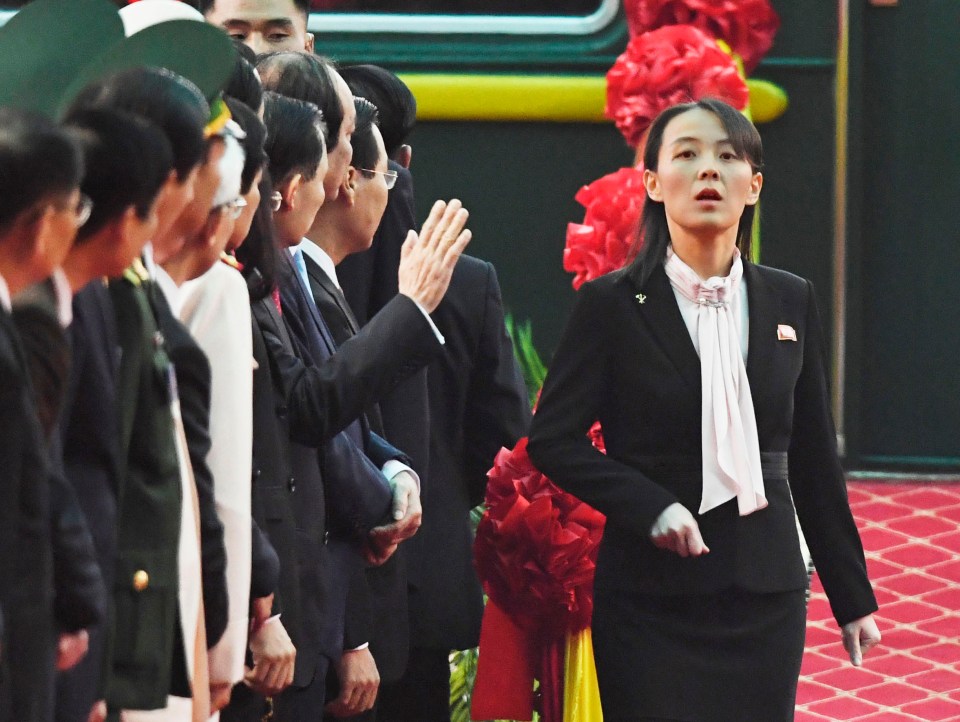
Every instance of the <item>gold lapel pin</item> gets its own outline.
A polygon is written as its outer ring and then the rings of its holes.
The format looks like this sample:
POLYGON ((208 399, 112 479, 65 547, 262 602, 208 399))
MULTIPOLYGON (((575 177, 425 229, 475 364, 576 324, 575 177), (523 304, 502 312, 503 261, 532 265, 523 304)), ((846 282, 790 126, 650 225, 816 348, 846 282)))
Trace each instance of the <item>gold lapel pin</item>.
POLYGON ((641 305, 645 303, 647 297, 643 294, 638 293, 635 297, 641 305))

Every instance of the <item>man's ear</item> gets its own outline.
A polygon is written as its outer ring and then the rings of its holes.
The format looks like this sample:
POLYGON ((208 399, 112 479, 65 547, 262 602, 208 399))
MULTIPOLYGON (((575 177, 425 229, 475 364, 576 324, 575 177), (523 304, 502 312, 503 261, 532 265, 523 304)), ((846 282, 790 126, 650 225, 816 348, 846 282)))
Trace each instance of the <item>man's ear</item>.
POLYGON ((644 170, 643 181, 648 196, 652 201, 662 202, 663 198, 658 176, 655 172, 647 169, 644 170))
POLYGON ((314 51, 315 36, 311 33, 307 32, 305 35, 305 51, 312 54, 314 51))
POLYGON ((395 161, 406 169, 410 168, 412 157, 412 150, 411 146, 407 144, 403 144, 398 149, 396 153, 395 161))
POLYGON ((750 191, 747 196, 746 205, 755 205, 759 200, 763 182, 763 177, 761 173, 756 172, 751 180, 750 191))
POLYGON ((351 207, 356 203, 356 193, 360 172, 352 166, 349 166, 340 187, 340 192, 339 196, 345 200, 351 207))
POLYGON ((301 186, 303 182, 303 177, 301 173, 297 173, 292 176, 286 182, 282 183, 278 189, 281 194, 282 200, 282 204, 281 209, 294 210, 296 207, 296 198, 301 186))

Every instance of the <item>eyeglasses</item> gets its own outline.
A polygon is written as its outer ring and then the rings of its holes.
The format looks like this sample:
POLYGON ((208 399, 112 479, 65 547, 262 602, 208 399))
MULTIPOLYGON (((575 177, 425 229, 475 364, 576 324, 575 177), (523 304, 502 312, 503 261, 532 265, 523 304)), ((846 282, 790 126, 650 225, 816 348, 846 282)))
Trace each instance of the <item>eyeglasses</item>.
POLYGON ((229 217, 235 220, 241 216, 243 209, 247 207, 247 201, 242 197, 238 197, 217 207, 226 211, 229 217))
POLYGON ((275 212, 279 211, 282 203, 282 194, 278 191, 274 191, 270 197, 270 206, 272 211, 275 212))
POLYGON ((393 170, 383 171, 379 171, 371 169, 359 169, 365 173, 371 173, 380 174, 384 176, 385 183, 388 190, 392 189, 396 184, 398 177, 398 172, 393 170))

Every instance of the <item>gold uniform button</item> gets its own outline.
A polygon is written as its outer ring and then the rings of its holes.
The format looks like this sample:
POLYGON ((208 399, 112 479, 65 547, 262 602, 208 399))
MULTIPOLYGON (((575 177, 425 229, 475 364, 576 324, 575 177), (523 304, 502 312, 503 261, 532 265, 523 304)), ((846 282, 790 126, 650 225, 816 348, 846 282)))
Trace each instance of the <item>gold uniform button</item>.
POLYGON ((149 574, 143 570, 137 570, 133 576, 133 587, 136 591, 141 592, 145 590, 149 585, 149 574))

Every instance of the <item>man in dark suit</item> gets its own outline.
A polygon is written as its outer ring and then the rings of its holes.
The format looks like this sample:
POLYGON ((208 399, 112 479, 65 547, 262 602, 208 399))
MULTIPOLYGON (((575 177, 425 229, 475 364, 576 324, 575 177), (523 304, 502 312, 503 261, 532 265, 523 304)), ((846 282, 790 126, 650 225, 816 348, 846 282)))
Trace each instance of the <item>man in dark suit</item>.
MULTIPOLYGON (((472 564, 472 536, 468 512, 483 500, 487 472, 500 446, 512 446, 526 431, 530 416, 527 395, 504 326, 500 290, 491 264, 463 255, 455 267, 448 292, 432 316, 446 339, 444 350, 428 367, 429 395, 411 392, 402 400, 392 397, 382 404, 387 435, 420 430, 429 452, 426 467, 429 471, 423 496, 424 521, 419 534, 402 549, 408 567, 410 656, 402 677, 384 682, 378 714, 384 720, 414 720, 418 722, 449 719, 449 651, 476 646, 483 604, 481 588, 472 564)), ((373 65, 345 67, 343 73, 354 94, 372 100, 380 111, 380 122, 389 168, 399 174, 371 249, 351 256, 336 266, 348 300, 362 311, 375 312, 394 289, 401 244, 414 222, 412 177, 407 169, 413 152, 405 142, 415 120, 415 99, 398 77, 373 65)))
POLYGON ((42 721, 49 719, 55 656, 53 598, 53 559, 50 500, 52 467, 39 421, 23 347, 10 315, 11 297, 50 274, 54 267, 60 264, 76 233, 82 160, 76 145, 61 131, 45 120, 7 109, 0 110, 0 240, 0 368, 0 467, 3 471, 0 492, 0 604, 3 636, 0 646, 0 719, 42 721))
MULTIPOLYGON (((69 118, 68 127, 81 132, 86 171, 81 190, 92 200, 93 209, 64 263, 64 274, 74 295, 69 333, 72 360, 62 416, 57 431, 64 471, 78 499, 95 547, 97 561, 107 588, 112 590, 116 563, 117 496, 119 460, 119 427, 116 384, 119 356, 116 320, 103 277, 119 276, 138 254, 156 227, 155 202, 173 164, 169 144, 157 127, 140 118, 107 110, 78 112, 69 118)), ((86 722, 90 709, 101 696, 101 672, 104 662, 105 624, 90 630, 90 652, 76 668, 57 676, 57 719, 64 722, 86 722)))
MULTIPOLYGON (((386 205, 391 178, 385 175, 387 168, 383 140, 375 124, 376 110, 368 101, 357 99, 355 128, 351 140, 353 148, 352 164, 336 197, 321 207, 308 234, 318 241, 305 240, 300 244, 312 297, 337 347, 355 336, 361 330, 336 282, 335 265, 348 254, 367 248, 386 205)), ((355 567, 351 577, 344 633, 344 647, 332 686, 339 691, 327 709, 330 714, 342 717, 364 712, 363 719, 374 719, 372 708, 380 679, 398 680, 406 664, 408 641, 406 624, 396 622, 406 617, 406 576, 398 554, 382 565, 365 571, 355 567)), ((383 434, 383 426, 379 408, 376 404, 367 409, 366 418, 374 431, 383 434)))

